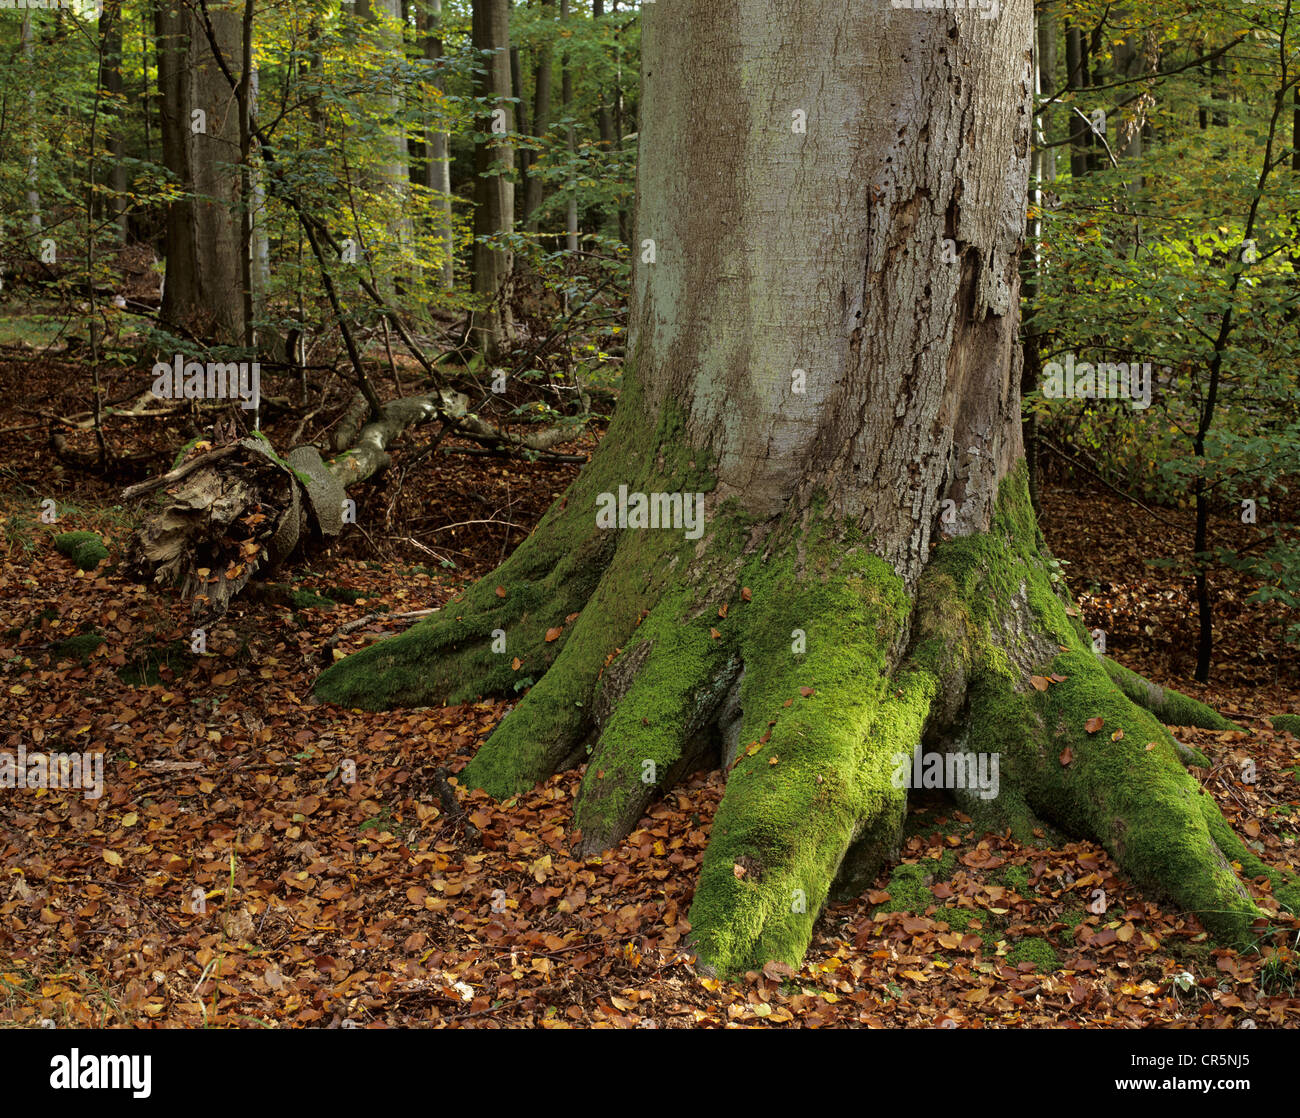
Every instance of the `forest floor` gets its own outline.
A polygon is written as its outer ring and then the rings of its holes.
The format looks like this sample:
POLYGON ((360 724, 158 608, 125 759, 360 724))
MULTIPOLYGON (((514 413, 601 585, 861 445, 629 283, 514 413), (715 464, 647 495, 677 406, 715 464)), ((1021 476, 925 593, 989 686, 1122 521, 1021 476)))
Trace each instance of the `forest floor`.
MULTIPOLYGON (((653 806, 639 828, 601 858, 574 858, 568 836, 580 768, 502 804, 475 793, 448 804, 438 770, 458 771, 511 705, 506 701, 373 714, 316 705, 309 695, 327 640, 348 620, 380 615, 338 642, 338 656, 400 627, 382 614, 435 607, 507 554, 577 471, 569 465, 439 455, 402 479, 394 469, 361 496, 358 531, 284 575, 286 595, 238 601, 194 654, 189 610, 174 597, 127 582, 116 567, 132 514, 120 507, 120 488, 148 472, 100 480, 52 454, 34 412, 0 407, 0 751, 104 749, 104 793, 0 790, 0 1024, 209 1026, 563 1026, 1275 1027, 1300 1025, 1300 969, 1294 947, 1246 953, 1214 947, 1196 920, 1138 892, 1096 844, 1030 845, 974 830, 969 820, 936 794, 914 796, 901 860, 864 897, 826 909, 800 971, 773 964, 734 983, 698 977, 683 950, 694 883, 724 782, 719 770, 697 772, 653 806), (109 541, 110 561, 83 573, 52 546, 56 531, 100 531, 109 541), (40 523, 40 501, 57 500, 58 524, 40 523)), ((1106 631, 1109 653, 1135 670, 1201 698, 1241 725, 1240 731, 1174 730, 1214 762, 1196 775, 1260 856, 1300 872, 1300 740, 1270 727, 1266 716, 1300 711, 1297 651, 1282 644, 1277 614, 1245 600, 1252 586, 1230 571, 1217 573, 1214 682, 1203 688, 1190 681, 1196 624, 1187 577, 1144 561, 1184 553, 1192 533, 1187 511, 1158 510, 1178 531, 1107 490, 1059 483, 1045 486, 1043 526, 1090 626, 1106 631)), ((0 363, 3 399, 32 402, 30 361, 0 363)), ((177 444, 145 432, 134 439, 165 468, 177 444)))

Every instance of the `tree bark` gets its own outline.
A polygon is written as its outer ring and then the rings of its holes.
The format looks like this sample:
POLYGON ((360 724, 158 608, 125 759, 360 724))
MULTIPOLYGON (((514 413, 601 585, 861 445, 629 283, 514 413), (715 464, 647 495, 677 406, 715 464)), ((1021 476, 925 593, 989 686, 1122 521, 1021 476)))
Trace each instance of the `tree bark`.
POLYGON ((478 130, 487 137, 476 145, 476 169, 472 292, 481 300, 481 307, 473 314, 473 329, 476 346, 491 360, 496 358, 509 341, 511 330, 509 281, 513 266, 513 253, 500 239, 514 230, 513 148, 507 135, 514 131, 509 58, 509 0, 473 0, 472 41, 475 51, 491 51, 479 64, 474 83, 476 97, 489 101, 489 113, 478 121, 478 130))
MULTIPOLYGON (((440 244, 441 256, 440 274, 443 290, 451 290, 454 286, 455 271, 454 258, 454 237, 452 223, 452 198, 450 178, 449 137, 444 127, 435 126, 425 128, 425 186, 433 196, 434 232, 440 244)), ((441 34, 442 0, 426 0, 426 33, 423 42, 424 58, 431 62, 439 62, 443 56, 443 46, 441 34)))
POLYGON ((1056 574, 1027 498, 1019 417, 1018 256, 1024 227, 1033 89, 1030 0, 1006 0, 996 21, 966 13, 810 2, 775 19, 738 0, 645 6, 633 304, 624 397, 593 461, 507 562, 437 617, 352 655, 319 676, 317 697, 352 707, 420 705, 528 689, 458 778, 499 798, 526 789, 559 768, 588 761, 574 812, 580 851, 593 854, 624 839, 661 791, 702 763, 729 771, 691 908, 693 946, 706 969, 735 973, 774 959, 798 963, 827 898, 861 889, 897 851, 907 798, 897 773, 916 749, 1001 758, 1002 790, 989 799, 958 783, 957 802, 987 827, 1026 836, 1049 823, 1103 842, 1138 883, 1167 892, 1225 938, 1244 940, 1260 910, 1228 863, 1270 878, 1275 894, 1300 903, 1293 884, 1254 859, 1185 770, 1174 738, 1105 670, 1056 574))
POLYGON ((110 156, 109 183, 110 193, 104 205, 114 224, 116 240, 119 245, 126 245, 126 215, 127 172, 124 160, 125 150, 126 110, 122 72, 123 34, 121 2, 106 3, 100 19, 101 50, 100 87, 109 99, 108 115, 112 122, 106 147, 110 156))
MULTIPOLYGON (((532 125, 532 135, 540 142, 544 140, 550 126, 552 91, 552 57, 548 40, 538 51, 536 70, 532 125)), ((523 211, 523 219, 528 232, 537 232, 539 227, 538 212, 543 202, 544 186, 540 176, 532 172, 525 181, 525 201, 523 211)), ((545 15, 553 17, 554 3, 544 1, 541 6, 545 15)), ((537 161, 534 155, 532 162, 537 161)))
MULTIPOLYGON (((565 246, 567 251, 576 252, 579 248, 578 223, 578 208, 576 196, 572 182, 570 182, 566 207, 566 235, 565 246)), ((572 101, 572 75, 567 51, 562 60, 562 113, 565 118, 570 118, 572 101)), ((577 152, 575 127, 570 123, 566 131, 566 142, 571 164, 577 152)), ((560 19, 562 28, 567 24, 569 17, 569 0, 560 0, 560 19)))
MULTIPOLYGON (((166 225, 166 267, 161 318, 214 341, 241 344, 244 333, 243 275, 239 229, 240 183, 240 126, 236 101, 208 46, 200 14, 188 4, 162 0, 155 14, 163 160, 186 194, 168 206, 166 225)), ((209 16, 224 57, 233 65, 242 56, 240 14, 232 7, 211 6, 209 16)))

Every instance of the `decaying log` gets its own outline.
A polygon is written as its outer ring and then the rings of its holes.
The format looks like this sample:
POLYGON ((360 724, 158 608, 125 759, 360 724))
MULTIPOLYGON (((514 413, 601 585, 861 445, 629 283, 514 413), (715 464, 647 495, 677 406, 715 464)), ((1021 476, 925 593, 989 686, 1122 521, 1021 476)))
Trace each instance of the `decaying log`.
POLYGON ((166 489, 127 544, 127 568, 139 580, 178 587, 191 601, 195 617, 219 618, 253 576, 269 574, 310 538, 329 538, 343 531, 345 490, 389 465, 388 447, 409 427, 436 419, 454 424, 467 414, 468 399, 461 394, 444 390, 437 394, 399 399, 382 406, 379 418, 362 426, 350 448, 327 462, 313 446, 298 447, 281 457, 261 433, 200 454, 164 475, 129 488, 125 497, 166 489))

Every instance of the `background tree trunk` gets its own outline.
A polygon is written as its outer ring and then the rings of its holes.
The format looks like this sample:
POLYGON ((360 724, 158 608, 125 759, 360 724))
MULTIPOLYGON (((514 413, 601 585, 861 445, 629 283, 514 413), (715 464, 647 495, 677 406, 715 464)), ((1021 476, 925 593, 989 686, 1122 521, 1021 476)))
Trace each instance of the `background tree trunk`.
MULTIPOLYGON (((449 147, 449 138, 445 129, 439 126, 425 129, 425 185, 433 196, 434 232, 442 247, 441 284, 446 291, 454 287, 455 270, 449 147)), ((436 62, 443 58, 443 46, 441 34, 442 0, 426 0, 426 34, 423 41, 424 56, 427 61, 436 62)))
POLYGON ((473 0, 472 41, 475 51, 493 51, 478 64, 481 71, 475 78, 475 96, 489 100, 493 110, 479 120, 478 129, 487 138, 476 145, 476 169, 472 292, 487 304, 474 314, 474 335, 477 348, 493 360, 509 339, 511 323, 508 285, 513 266, 513 253, 499 238, 514 231, 513 149, 507 134, 514 131, 509 56, 509 0, 473 0))
MULTIPOLYGON (((168 206, 166 225, 166 267, 162 319, 214 340, 238 344, 244 339, 244 312, 239 221, 240 189, 240 144, 239 113, 230 86, 211 55, 199 15, 187 5, 162 1, 156 11, 157 54, 164 163, 187 194, 168 206)), ((241 28, 239 11, 214 5, 208 10, 217 41, 228 66, 236 72, 241 54, 241 28)))
MULTIPOLYGON (((532 135, 540 142, 545 138, 550 126, 552 91, 552 57, 548 44, 538 50, 536 70, 532 128, 532 135)), ((543 203, 544 187, 541 177, 536 174, 530 174, 525 183, 524 223, 529 232, 538 232, 539 224, 537 213, 543 203)), ((541 6, 545 16, 552 18, 554 14, 554 3, 543 2, 541 6)))

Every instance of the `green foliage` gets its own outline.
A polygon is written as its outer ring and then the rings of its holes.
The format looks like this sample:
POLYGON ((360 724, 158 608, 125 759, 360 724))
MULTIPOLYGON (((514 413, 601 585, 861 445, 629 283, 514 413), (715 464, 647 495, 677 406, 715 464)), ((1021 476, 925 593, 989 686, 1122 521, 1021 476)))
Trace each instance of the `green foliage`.
MULTIPOLYGON (((1056 13, 1061 48, 1051 91, 1067 89, 1065 26, 1094 28, 1091 82, 1107 88, 1068 90, 1042 110, 1048 144, 1074 137, 1075 145, 1055 148, 1056 178, 1043 185, 1048 201, 1030 217, 1041 222, 1040 259, 1028 265, 1027 339, 1044 367, 1053 362, 1137 364, 1150 372, 1149 407, 1124 399, 1051 398, 1046 381, 1025 399, 1044 439, 1131 493, 1186 508, 1200 498, 1215 517, 1236 516, 1248 500, 1261 510, 1287 493, 1287 480, 1300 472, 1300 403, 1296 391, 1300 336, 1294 326, 1300 309, 1300 176, 1290 171, 1291 113, 1275 110, 1292 100, 1300 54, 1300 31, 1280 8, 1248 3, 1190 12, 1181 4, 1162 2, 1124 11, 1088 0, 1072 0, 1056 13), (1079 114, 1107 113, 1105 140, 1091 135, 1079 114), (1125 42, 1138 48, 1137 61, 1124 70, 1125 42), (1220 46, 1228 49, 1200 65, 1195 62, 1220 46)), ((1227 544, 1192 559, 1195 567, 1220 562, 1249 572, 1265 584, 1256 598, 1300 607, 1300 558, 1292 525, 1268 522, 1262 512, 1227 544)), ((1289 638, 1300 641, 1300 623, 1285 621, 1289 638)))

